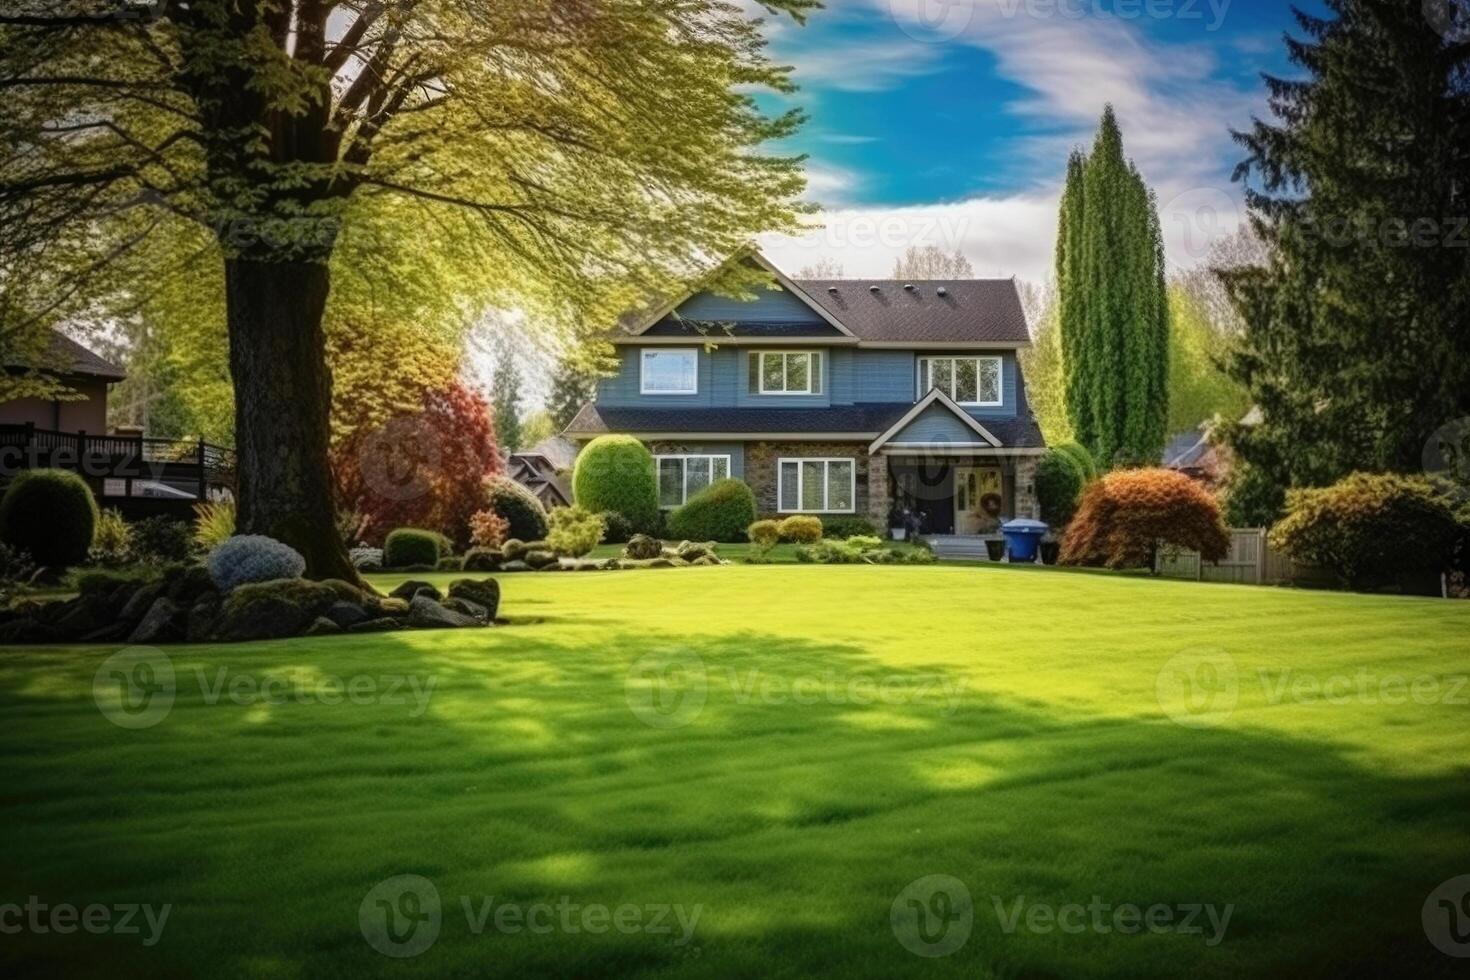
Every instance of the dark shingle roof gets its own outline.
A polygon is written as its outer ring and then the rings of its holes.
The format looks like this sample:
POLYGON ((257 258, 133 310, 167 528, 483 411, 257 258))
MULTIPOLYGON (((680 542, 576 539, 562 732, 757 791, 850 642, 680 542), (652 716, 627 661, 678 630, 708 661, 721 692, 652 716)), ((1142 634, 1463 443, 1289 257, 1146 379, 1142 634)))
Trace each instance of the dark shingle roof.
POLYGON ((58 331, 52 330, 45 364, 5 363, 4 367, 27 369, 39 368, 67 374, 101 378, 111 381, 123 380, 127 374, 120 368, 58 331))
MULTIPOLYGON (((854 439, 875 437, 890 427, 915 406, 908 403, 885 403, 821 408, 743 408, 655 409, 584 406, 566 431, 584 437, 616 432, 636 435, 647 432, 701 434, 754 433, 776 435, 798 435, 816 433, 851 433, 854 439)), ((1041 448, 1045 445, 1036 422, 1028 415, 1022 418, 979 418, 980 423, 1008 448, 1041 448)))
POLYGON ((742 322, 731 324, 720 322, 711 323, 668 317, 651 327, 641 337, 686 337, 701 336, 717 342, 721 336, 780 337, 833 337, 841 339, 841 334, 827 323, 797 322, 742 322))
POLYGON ((937 343, 968 342, 1025 343, 1030 339, 1024 314, 1014 280, 1010 279, 938 280, 797 280, 797 285, 863 342, 937 343))

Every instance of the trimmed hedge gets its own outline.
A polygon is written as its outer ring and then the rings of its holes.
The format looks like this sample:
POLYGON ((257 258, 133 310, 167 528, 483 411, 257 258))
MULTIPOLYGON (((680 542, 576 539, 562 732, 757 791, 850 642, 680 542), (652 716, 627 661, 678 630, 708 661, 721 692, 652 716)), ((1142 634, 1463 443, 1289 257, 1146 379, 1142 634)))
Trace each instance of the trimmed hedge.
POLYGON ((38 469, 21 472, 12 482, 0 503, 0 541, 27 552, 38 565, 51 568, 63 568, 85 562, 91 547, 98 518, 98 507, 86 482, 78 474, 58 469, 38 469))
POLYGON ((805 515, 794 515, 781 520, 779 527, 780 538, 784 541, 802 544, 812 544, 822 539, 823 533, 822 521, 818 517, 805 515))
POLYGON ((657 482, 653 457, 643 443, 630 436, 610 435, 597 438, 587 445, 578 456, 572 479, 576 504, 593 513, 614 511, 624 516, 638 532, 650 533, 658 529, 660 516, 657 482))
POLYGON ((1160 468, 1117 470, 1087 485, 1078 511, 1066 532, 1059 561, 1065 565, 1105 566, 1113 569, 1149 566, 1158 543, 1196 550, 1207 560, 1218 561, 1229 551, 1229 535, 1221 519, 1218 503, 1200 484, 1177 472, 1160 468))
POLYGON ((1057 447, 1047 452, 1038 463, 1035 475, 1035 488, 1042 520, 1054 527, 1062 527, 1069 523, 1075 513, 1082 490, 1089 479, 1086 471, 1078 461, 1075 455, 1057 447))
POLYGON ((846 539, 854 537, 880 536, 880 531, 871 520, 863 517, 850 515, 835 515, 820 517, 824 537, 831 539, 846 539))
POLYGON ((386 568, 402 568, 412 566, 437 566, 442 554, 442 535, 432 531, 412 528, 401 528, 393 531, 386 537, 384 549, 384 563, 386 568))
POLYGON ((735 478, 716 481, 690 498, 688 502, 670 515, 668 525, 671 537, 702 541, 737 543, 746 540, 746 532, 756 517, 756 503, 753 491, 742 481, 735 478))
POLYGON ((525 541, 538 541, 544 539, 548 529, 546 512, 540 501, 529 490, 507 477, 499 476, 490 479, 486 484, 488 507, 507 521, 509 526, 508 537, 525 541))

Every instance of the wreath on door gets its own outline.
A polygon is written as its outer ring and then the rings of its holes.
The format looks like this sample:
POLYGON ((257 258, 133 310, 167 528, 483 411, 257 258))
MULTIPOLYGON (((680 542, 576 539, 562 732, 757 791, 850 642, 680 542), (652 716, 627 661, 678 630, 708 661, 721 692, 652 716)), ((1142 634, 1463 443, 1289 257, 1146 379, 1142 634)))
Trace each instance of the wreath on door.
POLYGON ((1002 499, 1000 494, 991 492, 981 496, 980 501, 981 509, 989 516, 994 518, 1000 515, 1002 508, 1002 499))

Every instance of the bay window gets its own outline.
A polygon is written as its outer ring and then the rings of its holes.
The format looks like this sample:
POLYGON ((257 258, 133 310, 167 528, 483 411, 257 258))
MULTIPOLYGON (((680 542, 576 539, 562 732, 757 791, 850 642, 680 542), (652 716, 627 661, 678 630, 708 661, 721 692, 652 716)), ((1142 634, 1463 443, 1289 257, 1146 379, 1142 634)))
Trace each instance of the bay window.
POLYGON ((778 461, 778 509, 784 513, 852 513, 855 509, 855 462, 851 459, 799 459, 783 458, 778 461))
POLYGON ((980 357, 921 357, 918 362, 920 397, 935 387, 961 405, 998 406, 1003 403, 1001 358, 994 356, 980 357))
POLYGON ((658 478, 659 506, 666 509, 682 506, 689 498, 714 482, 730 477, 731 457, 727 455, 661 455, 655 457, 658 478))

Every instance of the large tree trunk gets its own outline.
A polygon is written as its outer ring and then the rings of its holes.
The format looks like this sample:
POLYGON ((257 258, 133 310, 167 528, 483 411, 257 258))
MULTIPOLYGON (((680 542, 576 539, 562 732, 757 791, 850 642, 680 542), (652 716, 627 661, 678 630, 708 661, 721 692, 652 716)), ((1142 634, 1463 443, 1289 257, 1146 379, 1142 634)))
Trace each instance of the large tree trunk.
POLYGON ((303 262, 263 262, 237 258, 226 260, 225 273, 231 371, 235 394, 239 533, 266 535, 291 545, 306 558, 308 578, 338 578, 361 584, 337 532, 328 454, 331 377, 326 362, 322 320, 330 285, 327 265, 303 262))

